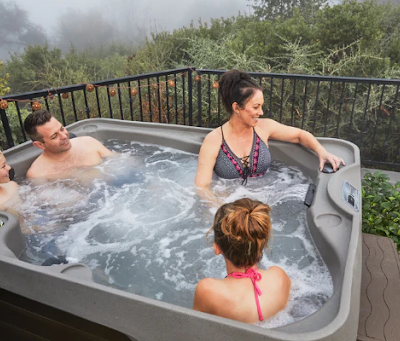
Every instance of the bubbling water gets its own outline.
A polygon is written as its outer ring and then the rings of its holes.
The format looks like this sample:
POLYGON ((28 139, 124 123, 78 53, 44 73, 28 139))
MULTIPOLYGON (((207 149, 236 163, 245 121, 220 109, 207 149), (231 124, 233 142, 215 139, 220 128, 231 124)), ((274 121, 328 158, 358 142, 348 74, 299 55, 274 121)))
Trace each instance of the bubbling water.
MULTIPOLYGON (((207 241, 205 235, 211 226, 216 209, 207 202, 198 197, 194 182, 197 165, 197 155, 191 154, 160 146, 113 140, 104 142, 109 149, 119 152, 118 156, 108 158, 100 166, 81 170, 71 179, 65 179, 38 185, 24 179, 20 185, 20 191, 24 204, 19 208, 25 220, 25 228, 33 233, 26 236, 28 247, 22 259, 38 265, 51 256, 65 255, 70 262, 86 263, 91 269, 96 282, 140 295, 186 307, 191 308, 195 287, 199 280, 205 277, 223 278, 227 275, 223 258, 214 256, 211 240, 207 241)), ((270 204, 272 212, 273 237, 260 265, 262 269, 274 265, 282 267, 293 281, 289 302, 286 309, 273 318, 258 324, 268 328, 288 324, 303 318, 318 310, 332 294, 332 279, 313 242, 306 226, 304 199, 310 180, 296 168, 285 166, 275 162, 264 177, 248 180, 247 186, 240 186, 241 180, 214 179, 211 186, 215 194, 226 203, 246 196, 270 204)))

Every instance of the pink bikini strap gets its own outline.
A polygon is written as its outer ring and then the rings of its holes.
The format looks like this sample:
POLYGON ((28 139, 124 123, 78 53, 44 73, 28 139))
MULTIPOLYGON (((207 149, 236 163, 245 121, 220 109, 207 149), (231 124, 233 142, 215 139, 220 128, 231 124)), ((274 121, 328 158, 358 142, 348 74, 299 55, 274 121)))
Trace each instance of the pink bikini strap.
POLYGON ((262 293, 256 282, 261 280, 262 278, 261 274, 257 271, 257 269, 252 268, 248 268, 245 273, 241 273, 237 272, 236 273, 228 274, 228 277, 233 277, 237 279, 248 278, 250 278, 253 284, 255 294, 255 298, 259 317, 259 321, 263 321, 263 318, 261 308, 259 301, 259 297, 257 297, 262 295, 262 293))

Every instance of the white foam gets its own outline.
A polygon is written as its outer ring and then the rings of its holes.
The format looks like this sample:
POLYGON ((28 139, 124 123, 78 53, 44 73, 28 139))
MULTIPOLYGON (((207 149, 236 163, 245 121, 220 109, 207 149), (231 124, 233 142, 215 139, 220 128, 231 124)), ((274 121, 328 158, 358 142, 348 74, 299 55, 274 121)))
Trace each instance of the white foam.
MULTIPOLYGON (((224 278, 226 274, 225 264, 222 257, 215 257, 212 247, 212 233, 207 243, 205 235, 211 226, 216 209, 198 197, 194 182, 197 163, 196 155, 154 145, 112 140, 106 143, 111 150, 117 150, 122 154, 108 159, 96 168, 105 176, 98 177, 89 184, 70 179, 49 183, 35 187, 29 180, 21 184, 20 188, 25 204, 21 207, 28 226, 35 232, 37 224, 42 231, 55 230, 50 233, 35 234, 28 238, 32 246, 30 252, 40 258, 46 249, 45 255, 66 255, 68 260, 86 263, 92 270, 96 281, 145 296, 174 303, 174 297, 181 297, 176 303, 191 308, 195 287, 200 279, 206 277, 224 278), (176 295, 177 290, 185 295, 176 295)), ((247 186, 241 186, 241 180, 214 180, 211 185, 214 192, 224 203, 248 196, 271 205, 274 232, 270 247, 260 265, 265 268, 274 265, 282 267, 292 280, 291 296, 287 308, 275 317, 261 324, 262 327, 273 327, 293 322, 316 310, 332 293, 332 281, 328 272, 312 242, 305 226, 305 209, 302 204, 310 180, 295 167, 279 168, 275 165, 264 177, 248 180, 247 186)))

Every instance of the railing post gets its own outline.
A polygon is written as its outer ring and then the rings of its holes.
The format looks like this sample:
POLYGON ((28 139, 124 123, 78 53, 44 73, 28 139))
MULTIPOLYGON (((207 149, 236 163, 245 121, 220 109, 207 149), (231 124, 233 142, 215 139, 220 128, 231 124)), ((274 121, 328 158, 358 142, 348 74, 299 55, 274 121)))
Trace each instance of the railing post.
POLYGON ((193 126, 192 105, 193 96, 192 91, 192 71, 189 67, 188 74, 188 102, 189 120, 189 126, 193 126))
POLYGON ((0 109, 0 115, 3 126, 5 133, 7 141, 7 148, 10 148, 14 146, 14 142, 12 136, 12 132, 9 123, 6 113, 7 112, 3 109, 0 109))
POLYGON ((202 106, 201 89, 201 77, 200 79, 197 83, 198 95, 198 122, 197 126, 200 127, 202 126, 202 106))

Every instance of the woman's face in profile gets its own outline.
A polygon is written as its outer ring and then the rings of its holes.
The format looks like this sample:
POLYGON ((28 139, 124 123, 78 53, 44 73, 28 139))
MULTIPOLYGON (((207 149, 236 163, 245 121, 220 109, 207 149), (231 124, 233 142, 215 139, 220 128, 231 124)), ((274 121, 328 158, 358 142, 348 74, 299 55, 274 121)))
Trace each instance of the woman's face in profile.
POLYGON ((246 123, 251 126, 255 126, 257 124, 259 117, 263 115, 263 111, 262 107, 264 102, 263 92, 259 90, 255 90, 254 94, 246 103, 244 108, 243 109, 239 108, 239 113, 242 120, 246 123))
POLYGON ((3 154, 0 154, 0 183, 6 183, 10 181, 9 172, 11 168, 10 166, 6 164, 6 160, 3 154))

